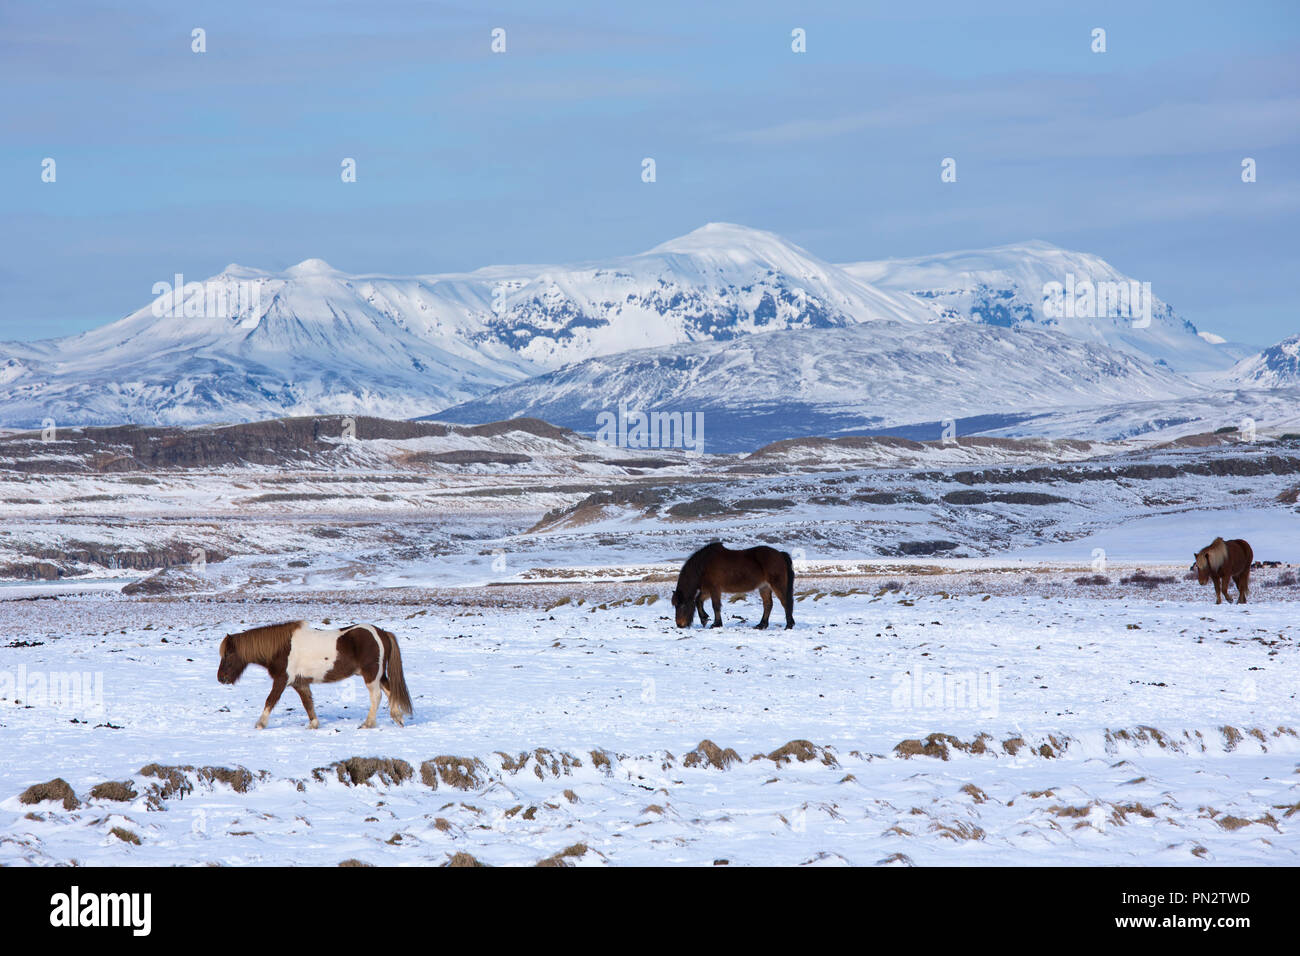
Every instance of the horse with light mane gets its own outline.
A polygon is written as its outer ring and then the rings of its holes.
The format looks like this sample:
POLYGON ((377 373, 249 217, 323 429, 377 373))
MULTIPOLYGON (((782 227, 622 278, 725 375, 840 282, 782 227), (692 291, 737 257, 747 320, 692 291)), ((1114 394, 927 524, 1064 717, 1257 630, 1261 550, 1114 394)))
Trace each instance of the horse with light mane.
POLYGON ((754 626, 760 629, 767 628, 773 604, 773 591, 777 595, 785 612, 787 629, 793 628, 794 578, 793 560, 789 554, 767 546, 759 546, 743 550, 730 550, 719 542, 714 542, 692 554, 682 566, 672 600, 677 628, 689 627, 695 614, 699 614, 701 625, 708 625, 709 619, 702 602, 706 596, 711 599, 714 615, 712 627, 722 627, 721 597, 724 593, 737 594, 759 589, 763 605, 762 619, 754 626))
POLYGON ((388 693, 391 717, 400 727, 413 711, 402 668, 401 652, 395 635, 374 625, 364 624, 329 630, 316 630, 302 620, 255 628, 226 636, 220 644, 219 682, 232 685, 239 680, 248 664, 262 665, 272 678, 272 687, 256 727, 262 730, 286 686, 292 686, 301 699, 312 730, 319 727, 310 688, 311 683, 340 681, 360 674, 370 695, 369 711, 362 728, 374 728, 382 691, 388 693))
POLYGON ((1224 597, 1230 598, 1228 591, 1229 579, 1236 582, 1238 593, 1238 604, 1247 603, 1250 571, 1253 561, 1253 551, 1248 542, 1242 539, 1225 540, 1218 536, 1210 545, 1197 552, 1191 570, 1196 573, 1199 584, 1203 585, 1213 579, 1217 604, 1221 604, 1224 597))

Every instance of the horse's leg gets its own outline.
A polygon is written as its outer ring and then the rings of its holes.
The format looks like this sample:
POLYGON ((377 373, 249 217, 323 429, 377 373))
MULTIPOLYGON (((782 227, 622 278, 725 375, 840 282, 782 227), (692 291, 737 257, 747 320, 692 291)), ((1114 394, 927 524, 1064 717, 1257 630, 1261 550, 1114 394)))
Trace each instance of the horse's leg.
POLYGON ((720 629, 723 625, 721 597, 722 599, 722 591, 720 587, 715 587, 711 593, 711 602, 713 609, 714 619, 711 627, 720 629))
POLYGON ((1216 574, 1212 579, 1216 596, 1216 605, 1221 604, 1222 602, 1221 583, 1219 578, 1216 574))
POLYGON ((375 680, 365 682, 370 696, 370 706, 366 719, 361 726, 363 728, 374 728, 377 726, 376 721, 376 716, 382 695, 382 687, 377 677, 375 680))
POLYGON ((781 589, 778 593, 778 597, 785 612, 786 622, 785 629, 792 629, 794 626, 794 621, 792 603, 792 591, 787 582, 787 587, 781 589))
POLYGON ((759 588, 763 609, 763 613, 761 619, 755 626, 756 629, 765 629, 768 627, 769 619, 773 604, 772 591, 770 587, 766 585, 759 588))
POLYGON ((1247 603, 1247 597, 1249 589, 1249 580, 1250 568, 1248 567, 1235 579, 1239 595, 1238 603, 1243 604, 1247 603))
POLYGON ((701 593, 697 593, 695 601, 695 605, 700 619, 701 626, 707 626, 709 622, 709 618, 704 608, 703 598, 701 593))
POLYGON ((265 729, 270 713, 277 703, 287 683, 287 674, 273 677, 272 689, 266 700, 263 713, 256 725, 256 729, 265 729))
POLYGON ((314 703, 309 684, 303 683, 294 683, 294 688, 300 697, 305 710, 309 718, 309 725, 310 729, 318 729, 319 723, 314 708, 314 703))

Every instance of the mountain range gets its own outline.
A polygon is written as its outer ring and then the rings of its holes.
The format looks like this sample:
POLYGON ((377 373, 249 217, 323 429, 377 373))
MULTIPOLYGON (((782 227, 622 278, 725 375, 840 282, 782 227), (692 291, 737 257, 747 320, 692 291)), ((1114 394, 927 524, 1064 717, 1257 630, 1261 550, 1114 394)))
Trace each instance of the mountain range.
POLYGON ((729 224, 711 224, 638 255, 564 266, 494 266, 466 273, 419 276, 350 275, 312 258, 277 274, 235 265, 202 283, 159 284, 152 302, 127 317, 73 337, 0 344, 0 425, 199 424, 292 415, 353 414, 466 421, 526 413, 591 431, 592 410, 617 406, 705 410, 732 432, 763 420, 766 436, 795 437, 816 424, 869 429, 950 420, 1015 422, 1055 408, 1101 407, 1126 402, 1174 401, 1210 388, 1274 389, 1300 384, 1294 339, 1255 355, 1198 330, 1145 287, 1094 256, 1036 242, 920 258, 832 265, 772 233, 729 224), (1047 294, 1058 283, 1065 296, 1047 294))

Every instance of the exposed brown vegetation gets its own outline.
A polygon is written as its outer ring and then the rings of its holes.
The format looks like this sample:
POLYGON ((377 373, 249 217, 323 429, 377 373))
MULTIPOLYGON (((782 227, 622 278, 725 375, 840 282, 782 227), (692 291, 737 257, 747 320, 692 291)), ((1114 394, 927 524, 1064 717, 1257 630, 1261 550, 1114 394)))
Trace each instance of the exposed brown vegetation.
POLYGON ((468 790, 478 788, 487 782, 487 766, 477 758, 468 758, 446 755, 442 755, 423 762, 420 769, 422 782, 435 791, 440 783, 455 789, 468 790))
POLYGON ((688 768, 701 767, 725 770, 732 764, 741 762, 741 758, 735 750, 730 748, 723 749, 709 739, 705 739, 698 744, 695 749, 684 755, 682 759, 683 766, 688 768))
POLYGON ((138 794, 130 781, 107 781, 96 785, 92 788, 89 795, 91 799, 98 799, 121 802, 129 802, 137 798, 138 794))
POLYGON ((141 845, 141 839, 136 833, 121 827, 113 827, 110 831, 111 834, 121 841, 134 845, 141 845))
POLYGON ((58 801, 62 803, 65 810, 75 810, 81 805, 72 788, 63 778, 55 778, 49 781, 28 787, 19 797, 20 803, 30 805, 48 801, 58 801))
POLYGON ((766 755, 767 759, 774 761, 778 765, 795 760, 801 763, 817 760, 827 766, 838 766, 837 762, 832 754, 826 749, 803 739, 798 739, 789 742, 781 747, 766 755))
POLYGON ((571 860, 580 858, 586 854, 589 848, 584 843, 576 843, 553 855, 542 860, 535 864, 536 867, 566 867, 574 865, 571 860))
POLYGON ((354 786, 365 784, 373 786, 372 779, 377 776, 382 783, 390 786, 399 784, 413 778, 415 772, 409 763, 401 759, 356 756, 313 770, 313 778, 321 782, 332 770, 340 782, 354 786))

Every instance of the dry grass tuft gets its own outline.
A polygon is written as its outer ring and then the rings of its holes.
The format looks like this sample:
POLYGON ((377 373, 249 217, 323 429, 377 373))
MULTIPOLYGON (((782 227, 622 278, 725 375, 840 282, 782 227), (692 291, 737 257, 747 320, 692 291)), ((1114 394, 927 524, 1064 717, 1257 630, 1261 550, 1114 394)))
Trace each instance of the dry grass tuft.
POLYGON ((133 832, 121 827, 115 827, 110 830, 110 833, 121 841, 137 846, 141 845, 141 840, 139 836, 133 832))
POLYGON ((535 866, 540 867, 563 867, 572 866, 571 860, 580 858, 588 852, 588 847, 584 844, 578 843, 572 845, 557 853, 538 862, 535 866))
POLYGON ((62 802, 64 809, 70 811, 79 808, 81 804, 70 785, 61 778, 55 778, 49 781, 28 787, 19 797, 20 803, 28 805, 54 800, 62 802))
POLYGON ((479 867, 484 868, 488 866, 467 852, 460 851, 451 855, 447 861, 441 865, 444 867, 479 867))
POLYGON ((96 785, 92 788, 89 795, 91 799, 97 799, 121 802, 130 802, 137 798, 138 794, 130 781, 107 781, 96 785))
POLYGON ((421 763, 421 781, 435 791, 440 783, 458 790, 472 790, 484 785, 488 781, 486 765, 477 758, 467 758, 448 755, 441 755, 421 763))
POLYGON ((827 766, 837 766, 837 762, 832 754, 824 748, 818 746, 806 740, 799 739, 791 741, 765 756, 779 765, 795 760, 801 763, 817 760, 827 766))
POLYGON ((729 748, 723 749, 710 740, 706 739, 700 742, 695 749, 683 756, 682 765, 687 768, 700 767, 710 767, 725 771, 731 764, 742 762, 739 754, 733 749, 729 748))

